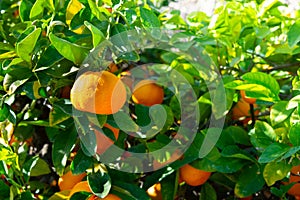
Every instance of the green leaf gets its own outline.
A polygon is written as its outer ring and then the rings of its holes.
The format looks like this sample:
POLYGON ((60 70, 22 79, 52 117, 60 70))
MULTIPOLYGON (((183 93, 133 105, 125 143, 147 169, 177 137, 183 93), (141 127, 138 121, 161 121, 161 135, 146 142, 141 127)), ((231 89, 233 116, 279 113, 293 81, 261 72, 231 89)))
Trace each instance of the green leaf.
POLYGON ((29 19, 31 8, 32 10, 33 5, 32 1, 28 0, 22 0, 20 4, 19 10, 20 12, 20 17, 23 22, 25 21, 29 21, 31 19, 29 19))
POLYGON ((262 39, 269 35, 271 32, 270 28, 266 26, 261 26, 263 27, 256 27, 254 28, 257 38, 262 39))
POLYGON ((49 36, 50 40, 52 44, 62 56, 78 65, 81 64, 88 54, 89 50, 86 48, 70 42, 60 38, 51 33, 49 36))
POLYGON ((49 122, 50 126, 54 126, 70 118, 71 116, 63 111, 62 109, 54 104, 49 114, 49 122))
POLYGON ((220 157, 218 160, 213 163, 213 168, 219 172, 224 173, 231 173, 236 172, 242 168, 244 166, 248 164, 249 163, 244 161, 246 160, 236 159, 235 159, 228 157, 220 157))
POLYGON ((24 60, 29 63, 30 63, 31 59, 31 54, 34 49, 34 48, 41 33, 41 28, 37 28, 34 30, 29 34, 22 40, 17 43, 16 47, 16 51, 18 55, 19 56, 24 60))
POLYGON ((290 128, 289 135, 288 134, 290 142, 295 146, 300 146, 300 123, 297 123, 295 124, 290 128))
POLYGON ((177 192, 178 184, 178 175, 175 170, 175 172, 174 172, 166 177, 160 182, 161 184, 161 189, 162 199, 167 200, 174 200, 177 192))
POLYGON ((101 198, 103 198, 108 195, 109 192, 111 188, 111 180, 109 174, 101 167, 100 166, 100 170, 96 172, 88 174, 87 177, 88 183, 91 189, 94 194, 101 198))
POLYGON ((300 102, 300 95, 298 95, 289 100, 288 105, 287 103, 286 109, 290 110, 291 109, 298 107, 298 106, 300 102))
POLYGON ((118 196, 119 196, 123 199, 134 200, 150 200, 150 199, 145 190, 141 189, 138 185, 126 182, 116 180, 116 182, 114 179, 114 184, 113 188, 117 190, 118 188, 118 191, 123 190, 123 193, 119 195, 119 193, 118 196))
POLYGON ((287 105, 290 103, 287 101, 279 101, 273 105, 271 110, 270 115, 271 124, 274 126, 283 122, 290 117, 292 113, 295 110, 291 109, 287 109, 287 105))
POLYGON ((9 110, 10 110, 8 105, 5 103, 5 105, 4 103, 0 109, 0 122, 2 122, 6 120, 9 114, 9 110))
POLYGON ((70 153, 74 147, 78 135, 76 130, 75 127, 71 127, 64 131, 59 131, 59 133, 55 138, 52 149, 52 156, 53 164, 58 175, 63 175, 64 169, 67 163, 67 159, 68 159, 70 153))
POLYGON ((251 165, 247 165, 243 168, 237 181, 234 189, 234 193, 240 198, 249 196, 262 189, 265 183, 264 179, 263 178, 261 169, 255 164, 251 165))
POLYGON ((287 164, 286 161, 281 161, 283 162, 271 162, 266 165, 263 172, 263 176, 268 186, 275 184, 275 182, 282 179, 287 176, 291 169, 291 165, 287 164))
POLYGON ((88 3, 92 12, 93 15, 100 21, 108 21, 108 20, 105 16, 99 9, 95 2, 92 0, 88 0, 88 3))
POLYGON ((124 112, 118 112, 114 114, 114 118, 116 122, 118 122, 117 124, 121 130, 123 130, 125 132, 137 132, 139 130, 139 126, 131 119, 129 115, 124 112))
POLYGON ((235 143, 246 145, 250 145, 251 144, 250 142, 250 138, 247 132, 242 128, 238 126, 230 126, 226 128, 223 132, 227 132, 233 139, 235 143))
POLYGON ((93 161, 92 157, 86 156, 81 149, 80 149, 75 156, 70 166, 71 169, 73 174, 80 174, 86 171, 88 168, 93 166, 93 161))
POLYGON ((10 195, 10 188, 6 183, 5 185, 4 180, 0 180, 0 189, 1 187, 0 192, 0 198, 3 199, 9 199, 10 195))
POLYGON ((29 17, 31 21, 35 20, 36 19, 42 18, 43 13, 45 4, 45 0, 36 0, 30 12, 30 16, 29 17))
POLYGON ((231 146, 226 146, 221 153, 222 156, 224 157, 237 158, 241 159, 248 160, 255 163, 256 161, 256 159, 250 154, 243 150, 238 147, 239 146, 233 145, 229 145, 231 146))
POLYGON ((201 193, 200 200, 217 200, 217 194, 214 188, 209 183, 205 183, 201 188, 201 193))
POLYGON ((288 145, 279 143, 273 143, 265 149, 260 157, 259 156, 258 162, 261 163, 266 163, 271 162, 279 158, 287 152, 289 152, 288 151, 290 147, 288 145))
POLYGON ((297 20, 290 28, 287 34, 287 37, 288 43, 290 47, 294 47, 300 40, 299 30, 300 28, 300 20, 297 20))
POLYGON ((160 22, 156 15, 150 10, 149 10, 145 8, 141 7, 140 10, 141 19, 143 26, 147 28, 160 27, 160 22))
POLYGON ((91 31, 93 39, 93 46, 94 48, 98 46, 97 45, 101 43, 105 38, 104 34, 95 26, 89 22, 87 21, 84 22, 84 23, 87 28, 91 31))
POLYGON ((51 173, 51 171, 49 167, 49 166, 46 161, 40 158, 39 158, 36 163, 34 167, 32 168, 31 173, 30 175, 33 176, 38 176, 45 175, 51 173))
POLYGON ((262 149, 266 148, 267 147, 271 144, 276 141, 276 136, 277 136, 274 130, 268 123, 260 121, 256 121, 254 129, 254 130, 255 131, 250 133, 250 138, 251 142, 254 146, 255 147, 262 149))
MULTIPOLYGON (((274 99, 275 100, 279 100, 279 99, 278 95, 280 91, 280 87, 278 83, 275 78, 274 78, 269 74, 268 74, 261 72, 250 72, 245 74, 241 77, 241 78, 247 82, 245 83, 257 84, 263 86, 269 90, 271 92, 270 97, 274 99)), ((251 98, 256 98, 253 93, 247 93, 247 95, 251 98)))

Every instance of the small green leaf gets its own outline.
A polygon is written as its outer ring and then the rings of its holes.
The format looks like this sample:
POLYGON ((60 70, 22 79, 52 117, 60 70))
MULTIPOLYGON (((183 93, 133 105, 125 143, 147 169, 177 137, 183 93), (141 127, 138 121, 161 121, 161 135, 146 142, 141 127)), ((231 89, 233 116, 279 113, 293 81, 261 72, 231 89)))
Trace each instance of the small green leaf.
POLYGON ((70 127, 72 128, 69 128, 65 131, 59 131, 59 133, 55 138, 52 149, 52 156, 53 164, 58 175, 63 175, 65 166, 66 166, 69 155, 73 148, 74 148, 76 140, 78 135, 76 130, 75 127, 70 127))
POLYGON ((160 22, 156 15, 153 13, 154 12, 145 8, 141 7, 140 10, 141 20, 143 25, 147 28, 160 27, 160 22))
POLYGON ((92 157, 86 156, 83 152, 82 150, 79 150, 75 156, 70 166, 73 174, 80 174, 85 172, 89 167, 93 166, 93 161, 92 157))
POLYGON ((275 182, 282 179, 287 176, 291 169, 291 165, 288 164, 284 161, 280 162, 271 162, 266 165, 263 172, 263 176, 268 186, 275 184, 275 182))
POLYGON ((7 119, 7 118, 9 114, 9 110, 10 110, 8 105, 7 104, 3 104, 1 108, 0 109, 0 122, 2 122, 7 119))
POLYGON ((49 114, 49 122, 50 126, 54 126, 70 118, 71 116, 63 111, 62 109, 54 104, 49 114))
POLYGON ((45 0, 36 0, 30 12, 30 16, 29 17, 31 21, 35 20, 36 19, 41 18, 43 14, 45 4, 45 0))
POLYGON ((60 38, 51 33, 49 36, 50 40, 52 44, 62 56, 78 65, 81 64, 88 54, 89 50, 86 48, 70 42, 60 38))
POLYGON ((249 196, 262 189, 265 183, 264 178, 263 178, 261 169, 255 164, 251 165, 247 165, 243 168, 237 181, 234 189, 234 193, 240 198, 249 196))
POLYGON ((255 131, 250 133, 250 138, 251 142, 254 146, 258 148, 263 149, 267 147, 271 144, 276 141, 276 136, 277 136, 274 130, 268 123, 260 121, 256 121, 254 129, 254 130, 255 131))
POLYGON ((109 175, 101 166, 100 169, 98 172, 90 173, 87 177, 88 183, 91 189, 94 194, 101 198, 103 198, 108 195, 109 192, 111 188, 111 180, 109 175))
POLYGON ((279 143, 273 143, 265 149, 260 157, 259 156, 258 162, 261 163, 266 163, 271 162, 279 158, 287 152, 289 152, 288 151, 290 147, 288 145, 279 143))
POLYGON ((31 19, 29 19, 31 8, 32 10, 33 5, 32 1, 28 0, 22 0, 20 4, 19 10, 20 12, 20 17, 23 22, 25 21, 29 21, 31 19))
POLYGON ((300 20, 297 20, 290 28, 287 34, 288 43, 290 47, 294 47, 300 40, 299 30, 300 28, 300 20))
POLYGON ((289 135, 288 134, 290 142, 295 146, 300 146, 300 123, 297 123, 295 124, 290 128, 289 135))
POLYGON ((287 109, 287 105, 290 103, 287 101, 279 101, 273 105, 271 110, 270 115, 271 124, 274 126, 283 122, 290 117, 292 113, 295 110, 291 109, 287 109))
POLYGON ((84 22, 84 23, 87 28, 91 31, 93 39, 93 46, 94 48, 98 46, 97 45, 101 43, 105 38, 104 34, 95 26, 89 22, 87 21, 84 22))
POLYGON ((31 59, 31 54, 34 49, 34 48, 41 33, 41 28, 37 28, 29 34, 22 40, 17 43, 16 48, 17 54, 25 61, 30 63, 31 59))
POLYGON ((40 158, 39 158, 36 163, 33 167, 31 171, 30 177, 31 176, 38 176, 45 175, 51 173, 49 166, 46 162, 46 161, 40 158))
POLYGON ((209 183, 205 183, 201 188, 201 193, 200 200, 217 200, 217 194, 215 190, 209 183))
POLYGON ((177 177, 178 176, 176 172, 176 171, 166 177, 161 181, 161 187, 162 199, 169 200, 174 200, 175 198, 178 186, 177 177))

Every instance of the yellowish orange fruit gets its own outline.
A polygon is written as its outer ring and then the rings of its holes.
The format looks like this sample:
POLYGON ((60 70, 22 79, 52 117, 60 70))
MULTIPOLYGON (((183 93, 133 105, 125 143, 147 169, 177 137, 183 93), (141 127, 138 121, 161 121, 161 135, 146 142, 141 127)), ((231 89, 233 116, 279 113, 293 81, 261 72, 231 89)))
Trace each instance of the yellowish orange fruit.
POLYGON ((114 73, 118 71, 118 69, 117 65, 113 62, 108 66, 109 72, 110 72, 114 73))
POLYGON ((71 171, 71 170, 69 171, 65 174, 59 178, 58 183, 58 185, 61 191, 66 190, 70 190, 86 176, 86 173, 84 173, 77 175, 73 175, 71 171))
POLYGON ((157 183, 155 184, 149 188, 148 188, 147 192, 148 196, 152 199, 150 200, 160 200, 164 199, 162 197, 161 188, 161 184, 159 183, 157 183))
POLYGON ((78 183, 71 189, 69 196, 71 197, 74 194, 78 192, 87 192, 92 193, 92 192, 89 186, 87 181, 82 181, 78 183))
MULTIPOLYGON (((249 103, 248 103, 241 98, 233 108, 232 111, 232 119, 235 120, 243 120, 244 123, 247 123, 251 118, 250 107, 249 103)), ((259 114, 259 110, 255 110, 253 114, 257 115, 259 114)), ((257 108, 257 105, 255 104, 253 104, 254 108, 255 109, 257 108)))
POLYGON ((79 78, 75 82, 71 90, 71 96, 70 94, 71 101, 74 107, 79 110, 88 112, 93 113, 107 115, 112 114, 118 112, 125 103, 126 99, 126 90, 124 85, 118 77, 112 73, 107 71, 96 72, 88 71, 79 76, 79 78))
POLYGON ((151 106, 157 104, 161 104, 163 101, 164 96, 164 92, 163 88, 156 84, 155 81, 151 80, 142 80, 134 87, 132 97, 133 102, 137 104, 141 104, 147 106, 151 106))
POLYGON ((250 104, 255 104, 256 100, 257 99, 253 98, 246 97, 246 92, 243 90, 240 91, 240 92, 242 99, 246 102, 250 104))
POLYGON ((180 168, 180 175, 181 179, 189 185, 194 186, 198 186, 204 184, 209 178, 211 174, 211 172, 209 172, 197 169, 188 164, 187 164, 180 168))
MULTIPOLYGON (((101 155, 102 154, 112 145, 114 144, 114 141, 112 140, 103 133, 97 130, 94 130, 94 132, 96 136, 97 148, 96 152, 101 155)), ((103 126, 109 129, 113 132, 116 139, 118 139, 119 133, 119 129, 115 128, 108 124, 106 124, 103 126)))
POLYGON ((296 184, 295 184, 289 189, 287 193, 294 196, 300 196, 300 182, 299 184, 300 180, 300 165, 292 167, 289 180, 289 183, 293 183, 296 182, 296 184))

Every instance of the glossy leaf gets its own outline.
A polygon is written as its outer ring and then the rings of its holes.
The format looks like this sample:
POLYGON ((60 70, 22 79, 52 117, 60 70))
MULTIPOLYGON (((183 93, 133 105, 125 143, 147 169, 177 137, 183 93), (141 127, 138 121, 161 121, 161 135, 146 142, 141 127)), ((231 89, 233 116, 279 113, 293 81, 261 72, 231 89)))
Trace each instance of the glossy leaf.
POLYGON ((41 28, 37 28, 29 34, 22 40, 17 43, 16 50, 18 55, 27 62, 30 62, 31 60, 32 53, 39 37, 41 33, 41 28))
POLYGON ((275 182, 282 179, 287 176, 287 175, 290 171, 291 170, 291 166, 284 161, 280 162, 273 162, 267 163, 265 167, 263 172, 263 176, 268 186, 275 184, 275 182))
POLYGON ((77 64, 81 64, 86 57, 88 53, 89 52, 87 48, 77 45, 65 40, 58 37, 53 34, 50 34, 49 37, 52 44, 56 49, 59 53, 67 59, 77 64))

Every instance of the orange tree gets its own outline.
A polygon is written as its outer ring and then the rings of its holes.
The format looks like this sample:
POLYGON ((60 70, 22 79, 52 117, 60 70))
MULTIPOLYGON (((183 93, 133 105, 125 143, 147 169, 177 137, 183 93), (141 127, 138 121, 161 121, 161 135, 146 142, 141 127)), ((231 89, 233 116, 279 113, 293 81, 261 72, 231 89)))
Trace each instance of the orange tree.
POLYGON ((202 12, 193 12, 182 18, 179 10, 161 11, 168 1, 72 0, 1 0, 0 5, 1 14, 0 19, 0 75, 1 79, 0 128, 0 199, 7 199, 190 199, 294 199, 300 196, 298 186, 299 166, 300 134, 299 112, 300 93, 299 48, 300 32, 299 11, 287 11, 287 5, 279 1, 248 0, 230 1, 216 9, 211 18, 202 12), (127 151, 119 158, 120 162, 135 153, 153 152, 162 148, 175 138, 178 145, 190 138, 176 136, 182 124, 180 104, 175 94, 176 86, 167 87, 162 84, 165 79, 177 80, 166 73, 171 70, 176 70, 187 80, 197 98, 195 111, 199 112, 197 130, 189 148, 176 151, 165 151, 165 155, 153 160, 153 170, 138 173, 121 171, 116 167, 103 162, 103 157, 96 154, 95 132, 106 135, 109 142, 106 152, 111 153, 111 144, 127 151), (107 104, 118 102, 118 108, 124 104, 118 100, 118 94, 112 95, 112 91, 101 91, 97 85, 89 94, 84 88, 70 99, 70 93, 78 74, 85 74, 84 63, 90 52, 95 52, 89 71, 97 72, 105 70, 122 79, 121 74, 126 74, 126 86, 127 103, 121 108, 131 114, 123 118, 125 123, 117 123, 110 113, 93 114, 93 109, 80 109, 89 112, 77 112, 71 102, 82 102, 88 99, 83 105, 93 106, 102 103, 88 98, 91 93, 108 94, 107 104), (121 54, 111 53, 110 62, 103 62, 96 57, 106 54, 100 49, 106 41, 117 42, 116 49, 120 51, 127 46, 121 33, 131 30, 148 32, 147 39, 163 43, 168 40, 170 46, 178 52, 193 52, 187 55, 156 48, 134 50, 121 54), (153 79, 160 93, 156 95, 155 90, 143 91, 142 98, 159 96, 164 113, 155 113, 157 105, 149 107, 139 103, 131 97, 133 86, 145 79, 153 79), (217 129, 209 125, 213 119, 226 119, 216 144, 211 144, 206 156, 201 156, 201 146, 210 142, 205 139, 207 134, 217 129), (159 125, 160 131, 147 137, 135 137, 139 132, 138 126, 145 127, 153 122, 159 125), (222 80, 226 95, 219 95, 210 66, 218 72, 218 78, 222 80), (134 70, 147 63, 155 63, 146 74, 134 70), (163 37, 152 28, 160 28, 174 33, 163 37), (149 192, 153 185, 159 185, 159 195, 152 197, 149 192), (67 178, 66 174, 70 174, 66 183, 70 188, 60 190, 61 180, 67 178), (185 175, 179 174, 186 166, 196 171, 185 175), (79 116, 85 116, 90 120, 84 125, 78 120, 79 116), (239 107, 238 116, 234 110, 241 100, 248 105, 239 107), (203 61, 199 64, 190 62, 200 54, 203 61), (218 107, 218 99, 226 103, 225 111, 218 107), (189 184, 189 180, 205 180, 198 184, 189 184), (119 130, 118 137, 113 134, 112 128, 119 130), (89 137, 90 147, 84 142, 89 137), (125 134, 129 131, 136 134, 125 134), (163 121, 162 115, 168 120, 163 121))

